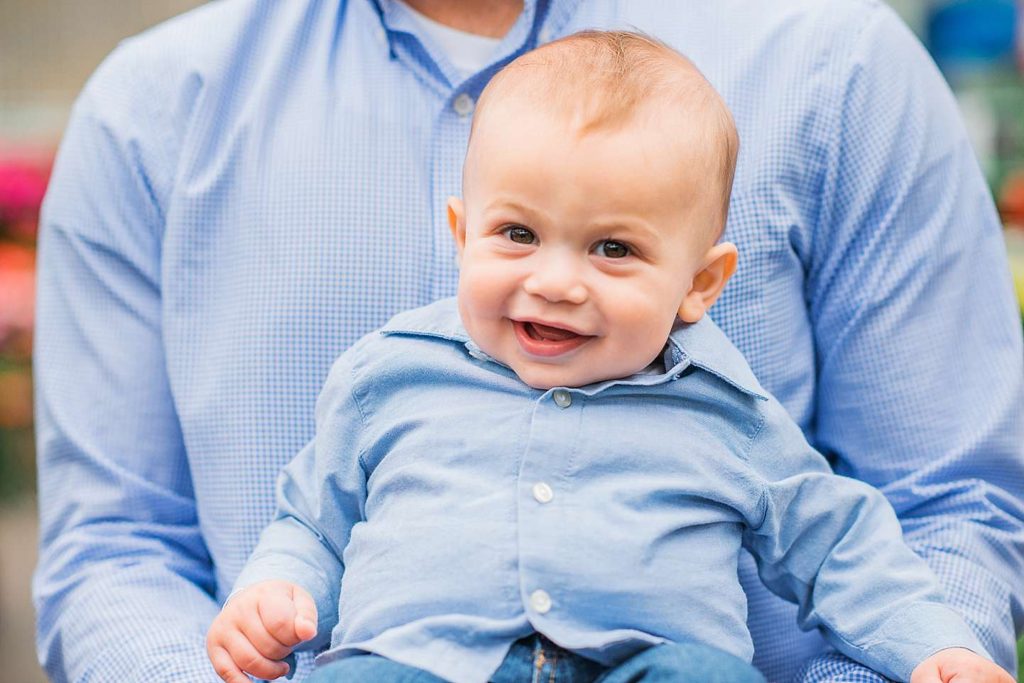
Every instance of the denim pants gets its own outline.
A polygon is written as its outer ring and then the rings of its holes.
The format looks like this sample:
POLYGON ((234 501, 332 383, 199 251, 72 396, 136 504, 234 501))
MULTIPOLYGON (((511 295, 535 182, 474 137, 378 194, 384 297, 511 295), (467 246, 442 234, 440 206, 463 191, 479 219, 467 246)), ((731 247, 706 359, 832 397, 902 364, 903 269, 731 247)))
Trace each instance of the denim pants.
MULTIPOLYGON (((652 647, 611 669, 561 648, 540 634, 533 634, 514 643, 501 665, 491 678, 491 683, 765 683, 765 679, 753 666, 734 656, 711 647, 697 644, 666 644, 652 647)), ((306 683, 446 683, 442 679, 428 672, 398 663, 376 655, 369 654, 349 657, 329 664, 317 670, 306 683)))

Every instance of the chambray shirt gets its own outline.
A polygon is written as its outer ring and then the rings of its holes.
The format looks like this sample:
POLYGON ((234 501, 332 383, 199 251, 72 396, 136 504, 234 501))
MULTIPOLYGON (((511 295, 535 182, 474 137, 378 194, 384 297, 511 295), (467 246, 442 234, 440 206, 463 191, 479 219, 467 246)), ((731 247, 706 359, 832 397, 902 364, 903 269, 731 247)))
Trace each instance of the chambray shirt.
MULTIPOLYGON (((460 189, 460 168, 475 99, 496 68, 535 44, 584 28, 639 28, 662 38, 691 57, 725 98, 737 121, 742 145, 726 236, 739 247, 740 265, 711 316, 748 359, 755 374, 838 471, 881 487, 901 519, 908 543, 926 559, 997 662, 1014 669, 1014 620, 1022 620, 1024 585, 1024 351, 997 217, 948 90, 922 48, 883 3, 873 0, 549 0, 526 0, 522 15, 496 49, 493 65, 464 79, 398 3, 379 0, 217 0, 123 43, 98 69, 74 107, 45 202, 40 239, 36 353, 41 548, 34 588, 40 655, 54 681, 216 681, 205 652, 205 632, 274 511, 274 478, 314 435, 314 403, 331 364, 346 348, 395 314, 454 294, 458 271, 443 202, 460 189)), ((745 553, 739 574, 747 593, 756 664, 773 680, 786 680, 826 646, 819 634, 796 629, 796 608, 765 591, 745 553)), ((810 665, 808 679, 820 680, 848 666, 833 654, 810 665)), ((299 680, 309 669, 309 656, 300 658, 299 680)))
POLYGON ((427 670, 455 683, 486 683, 515 640, 536 630, 571 650, 610 667, 658 642, 701 642, 750 661, 754 649, 746 626, 747 604, 736 570, 741 546, 757 557, 763 581, 776 593, 799 603, 802 628, 822 627, 837 649, 898 680, 908 680, 914 667, 939 648, 959 646, 985 653, 959 614, 942 602, 942 591, 926 563, 903 544, 900 526, 883 495, 861 482, 835 475, 781 406, 760 387, 740 354, 709 319, 674 330, 664 355, 664 371, 572 388, 532 389, 475 345, 464 330, 453 298, 400 315, 345 353, 333 367, 318 404, 316 438, 284 470, 278 486, 278 512, 239 578, 237 589, 269 578, 288 580, 308 589, 317 604, 321 645, 331 631, 330 647, 319 661, 368 651, 427 670))

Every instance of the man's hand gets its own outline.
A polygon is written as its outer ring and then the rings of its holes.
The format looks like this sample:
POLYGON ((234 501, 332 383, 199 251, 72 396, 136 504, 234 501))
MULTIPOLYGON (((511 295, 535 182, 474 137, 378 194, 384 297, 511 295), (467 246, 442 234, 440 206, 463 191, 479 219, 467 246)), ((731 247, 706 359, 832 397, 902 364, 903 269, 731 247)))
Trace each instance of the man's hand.
POLYGON ((915 668, 912 674, 910 683, 1016 683, 1011 675, 999 666, 969 650, 961 648, 949 648, 938 652, 926 659, 915 668))
POLYGON ((273 679, 286 675, 289 669, 288 663, 278 661, 290 654, 295 646, 314 637, 317 631, 317 609, 311 596, 301 587, 285 581, 265 581, 246 588, 230 598, 212 624, 207 636, 207 652, 218 675, 228 683, 251 683, 243 672, 265 679, 273 679))

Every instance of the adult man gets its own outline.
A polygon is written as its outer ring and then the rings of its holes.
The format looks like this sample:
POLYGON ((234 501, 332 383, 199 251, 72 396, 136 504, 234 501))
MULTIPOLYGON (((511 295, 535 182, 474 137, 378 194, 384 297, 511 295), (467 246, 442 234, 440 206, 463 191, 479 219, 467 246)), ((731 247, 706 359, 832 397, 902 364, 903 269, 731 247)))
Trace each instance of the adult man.
MULTIPOLYGON (((216 680, 203 651, 204 632, 272 509, 274 475, 313 433, 312 403, 333 357, 396 312, 452 293, 457 271, 445 221, 444 200, 458 191, 459 169, 475 98, 494 71, 527 48, 581 28, 631 25, 657 35, 692 58, 730 104, 743 142, 727 233, 746 258, 712 315, 746 355, 758 376, 841 471, 880 486, 900 513, 908 542, 929 561, 999 664, 1013 668, 1014 619, 1022 621, 1019 577, 1024 566, 1024 476, 1021 346, 996 218, 947 91, 923 52, 883 5, 865 0, 625 4, 602 0, 493 0, 485 9, 468 0, 410 2, 422 15, 393 0, 228 0, 202 8, 124 44, 98 71, 76 106, 47 200, 41 250, 38 373, 43 546, 36 586, 42 658, 55 680, 216 680), (490 43, 450 33, 451 28, 497 38, 490 43)), ((776 681, 803 669, 807 680, 873 680, 836 655, 824 654, 819 636, 794 633, 792 608, 764 593, 749 560, 740 572, 748 591, 757 665, 776 681)))

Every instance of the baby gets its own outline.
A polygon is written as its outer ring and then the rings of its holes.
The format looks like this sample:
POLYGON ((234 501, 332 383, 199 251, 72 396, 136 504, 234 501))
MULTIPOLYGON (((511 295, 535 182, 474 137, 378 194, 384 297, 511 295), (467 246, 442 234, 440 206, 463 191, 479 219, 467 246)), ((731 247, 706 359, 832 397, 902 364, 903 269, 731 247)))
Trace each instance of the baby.
POLYGON ((763 391, 738 351, 705 315, 736 268, 737 249, 721 242, 739 142, 726 105, 690 62, 668 47, 638 34, 586 32, 551 43, 514 61, 492 80, 478 102, 464 170, 463 199, 449 201, 449 220, 461 260, 458 297, 399 315, 338 358, 317 404, 317 437, 283 470, 278 487, 279 508, 208 634, 208 650, 217 672, 230 683, 285 675, 295 646, 319 650, 317 681, 594 681, 758 681, 736 567, 741 548, 751 550, 770 589, 799 604, 802 628, 820 628, 833 647, 891 678, 919 683, 968 680, 1012 683, 950 606, 926 565, 902 543, 899 524, 882 495, 863 483, 833 475, 777 401, 763 391))

